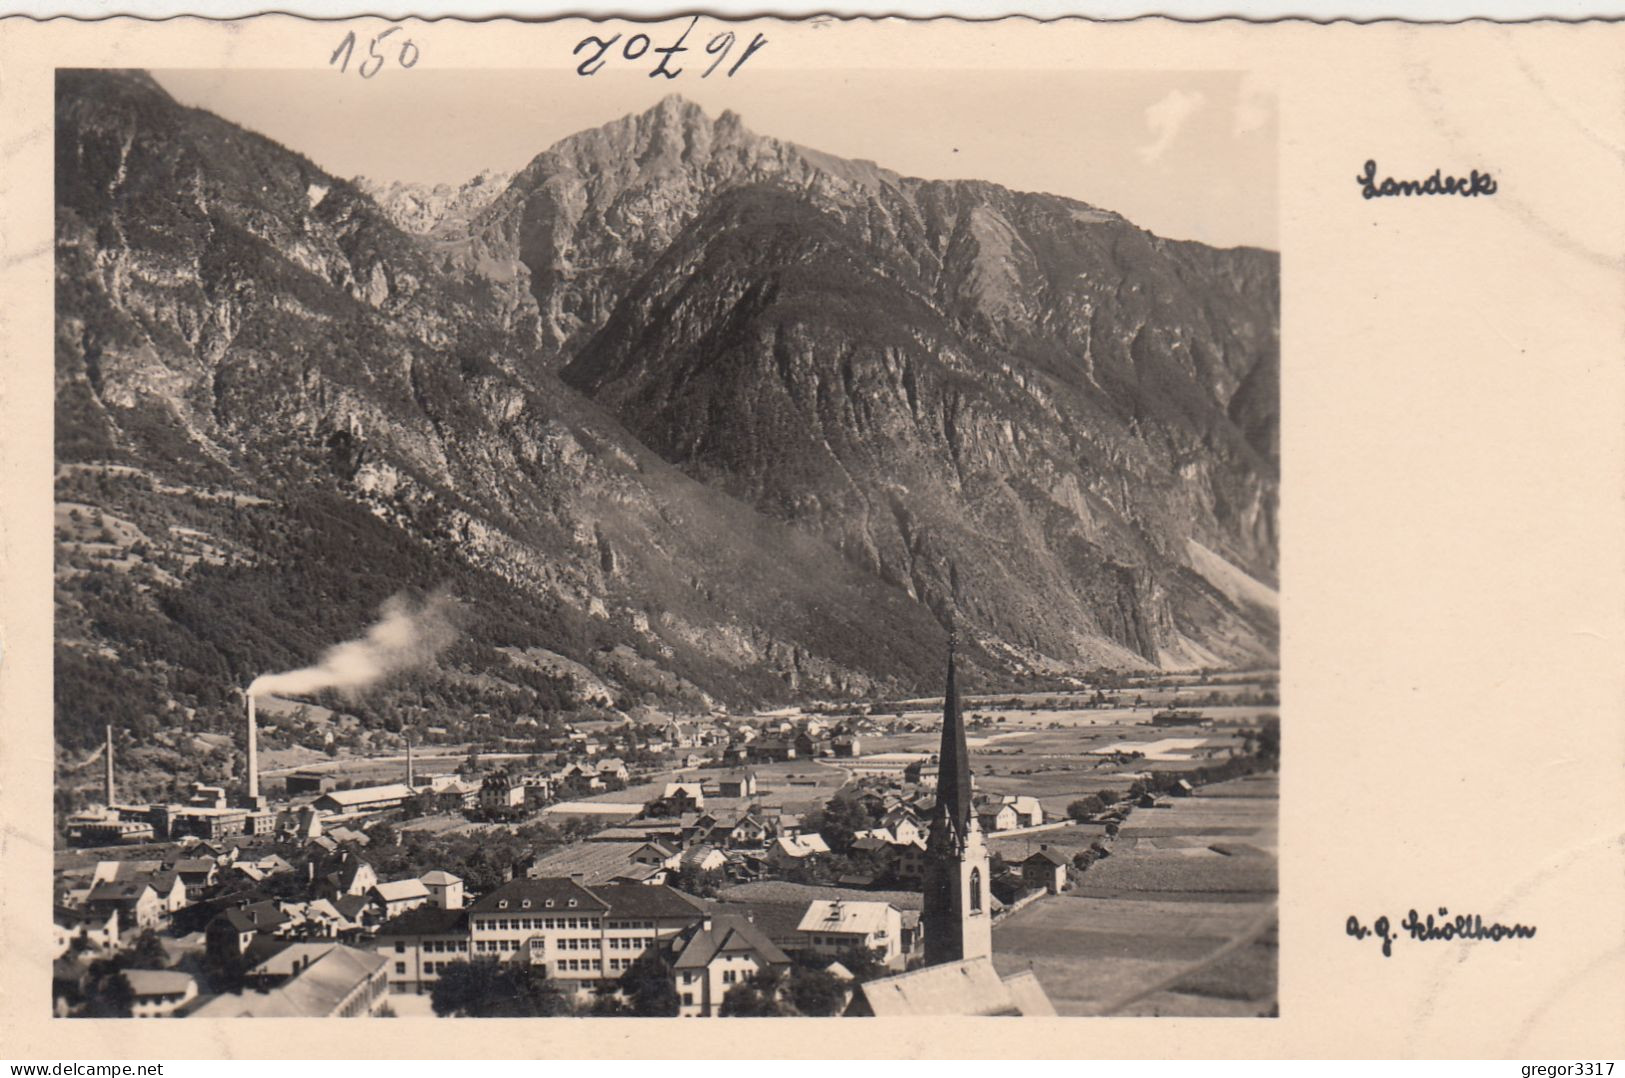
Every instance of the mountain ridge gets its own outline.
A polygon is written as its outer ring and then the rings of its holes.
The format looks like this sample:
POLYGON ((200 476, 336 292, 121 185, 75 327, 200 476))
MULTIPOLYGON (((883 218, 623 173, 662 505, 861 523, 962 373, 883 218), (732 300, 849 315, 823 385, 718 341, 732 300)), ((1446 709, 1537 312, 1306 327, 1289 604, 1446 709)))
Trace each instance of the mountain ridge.
MULTIPOLYGON (((1154 237, 1107 210, 976 181, 921 181, 749 132, 735 112, 713 118, 681 98, 554 142, 483 203, 408 209, 411 232, 366 187, 202 110, 182 108, 146 75, 65 71, 58 74, 57 438, 60 499, 129 523, 146 543, 100 542, 91 526, 59 522, 58 647, 82 683, 101 684, 149 632, 175 653, 141 675, 152 690, 94 706, 229 723, 226 689, 316 646, 308 625, 363 624, 390 580, 358 560, 375 554, 415 587, 462 581, 479 600, 469 644, 441 662, 451 684, 474 678, 504 700, 534 699, 499 648, 545 646, 627 693, 687 706, 913 691, 934 684, 949 611, 959 610, 971 680, 1270 660, 1276 622, 1214 558, 1264 587, 1274 585, 1278 457, 1277 259, 1154 237), (252 609, 208 620, 178 611, 256 595, 252 609), (370 537, 364 550, 332 545, 324 529, 370 537)), ((89 724, 94 707, 59 696, 59 730, 89 724)))

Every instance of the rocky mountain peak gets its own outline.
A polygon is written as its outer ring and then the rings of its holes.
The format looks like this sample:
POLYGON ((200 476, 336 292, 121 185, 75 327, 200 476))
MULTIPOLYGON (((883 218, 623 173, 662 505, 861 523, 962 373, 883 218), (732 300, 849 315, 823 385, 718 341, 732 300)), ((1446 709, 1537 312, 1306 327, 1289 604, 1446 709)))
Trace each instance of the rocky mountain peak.
POLYGON ((513 172, 487 168, 461 184, 431 184, 397 181, 383 183, 359 176, 354 182, 356 186, 374 200, 396 225, 406 232, 422 235, 450 229, 466 230, 468 222, 501 194, 513 177, 513 172))
POLYGON ((511 177, 485 172, 460 185, 350 184, 268 139, 171 100, 146 76, 63 71, 57 79, 57 438, 66 502, 95 506, 148 535, 153 571, 91 566, 57 622, 72 655, 112 655, 128 669, 162 666, 102 629, 138 609, 178 675, 152 675, 179 707, 205 707, 224 680, 306 661, 402 582, 476 595, 482 620, 464 672, 515 678, 504 648, 547 648, 633 695, 755 703, 796 692, 846 695, 935 688, 948 608, 960 610, 967 671, 1009 679, 1090 670, 1266 662, 1274 655, 1278 414, 1278 258, 1162 239, 1072 200, 976 182, 919 180, 752 132, 733 111, 713 117, 682 96, 559 141, 511 177))

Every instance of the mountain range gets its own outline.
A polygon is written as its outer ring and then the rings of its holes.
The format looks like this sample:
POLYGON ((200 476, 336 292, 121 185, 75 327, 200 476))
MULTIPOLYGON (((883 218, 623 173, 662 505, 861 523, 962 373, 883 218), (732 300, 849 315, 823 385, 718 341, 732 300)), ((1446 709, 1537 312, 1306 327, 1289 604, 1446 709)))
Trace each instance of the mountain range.
POLYGON ((1159 238, 1103 208, 983 182, 918 180, 751 132, 733 111, 712 117, 680 97, 558 142, 517 172, 435 190, 341 179, 275 142, 175 100, 143 72, 60 71, 57 84, 58 737, 80 744, 105 708, 150 724, 229 711, 232 688, 355 633, 392 591, 443 587, 464 600, 464 642, 441 660, 433 692, 472 699, 590 677, 633 699, 701 705, 920 691, 937 685, 948 624, 958 624, 971 683, 1004 684, 1089 671, 1262 664, 1275 659, 1279 453, 1278 256, 1159 238))

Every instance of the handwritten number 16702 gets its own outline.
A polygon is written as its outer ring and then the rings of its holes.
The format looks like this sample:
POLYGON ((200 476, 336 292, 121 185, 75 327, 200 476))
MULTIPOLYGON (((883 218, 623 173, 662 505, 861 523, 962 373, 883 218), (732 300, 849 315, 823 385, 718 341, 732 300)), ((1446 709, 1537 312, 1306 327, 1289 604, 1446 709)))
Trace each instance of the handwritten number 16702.
MULTIPOLYGON (((392 35, 399 31, 400 27, 392 27, 368 40, 366 47, 367 54, 357 66, 358 73, 365 79, 373 78, 386 63, 386 53, 380 51, 380 46, 392 35)), ((338 66, 341 74, 346 73, 353 58, 358 42, 354 30, 348 32, 343 40, 331 55, 329 64, 338 66)), ((395 59, 401 68, 409 69, 416 65, 420 57, 419 49, 410 38, 401 41, 395 59)))
MULTIPOLYGON (((641 32, 625 37, 619 33, 606 38, 592 35, 583 38, 572 51, 572 55, 582 58, 576 69, 579 76, 593 76, 614 58, 637 62, 647 57, 651 67, 647 77, 676 79, 685 69, 674 61, 679 54, 691 51, 684 43, 699 21, 696 15, 672 44, 656 46, 649 35, 641 32)), ((704 46, 704 53, 712 59, 699 76, 706 79, 727 60, 737 40, 731 29, 713 35, 704 46)), ((724 73, 730 78, 737 74, 749 58, 768 43, 766 36, 757 32, 724 73)))

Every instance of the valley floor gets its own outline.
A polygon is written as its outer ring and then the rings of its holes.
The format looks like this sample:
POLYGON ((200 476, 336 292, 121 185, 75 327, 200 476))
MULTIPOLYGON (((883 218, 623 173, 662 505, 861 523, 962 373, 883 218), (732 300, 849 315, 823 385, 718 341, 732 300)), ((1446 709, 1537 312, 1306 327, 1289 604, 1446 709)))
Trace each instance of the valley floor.
MULTIPOLYGON (((1125 822, 1109 857, 1090 866, 1074 890, 1041 899, 1005 918, 994 930, 994 962, 1002 976, 1032 969, 1061 1015, 1236 1017, 1268 1015, 1275 1011, 1277 984, 1277 889, 1278 779, 1271 773, 1199 788, 1193 797, 1172 800, 1166 808, 1137 808, 1125 822)), ((1091 827, 1079 827, 1038 835, 994 841, 994 849, 1013 861, 1039 841, 1085 847, 1098 836, 1091 827)))

